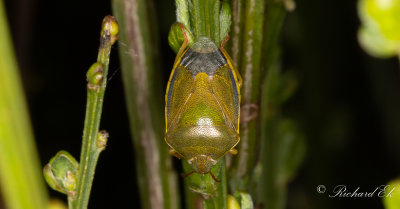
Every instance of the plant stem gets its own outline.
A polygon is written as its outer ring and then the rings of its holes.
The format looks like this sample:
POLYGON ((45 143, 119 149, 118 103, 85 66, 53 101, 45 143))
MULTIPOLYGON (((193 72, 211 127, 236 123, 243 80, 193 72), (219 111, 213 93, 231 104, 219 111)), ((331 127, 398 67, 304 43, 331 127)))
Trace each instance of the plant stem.
POLYGON ((240 132, 241 140, 238 146, 238 156, 234 158, 233 166, 230 173, 232 177, 230 183, 232 191, 242 190, 247 191, 251 189, 254 192, 250 185, 258 153, 257 146, 259 142, 259 133, 257 129, 257 118, 259 106, 260 84, 260 80, 262 59, 262 51, 264 19, 265 0, 251 0, 247 1, 239 0, 234 0, 233 5, 233 20, 232 47, 233 61, 238 68, 243 78, 243 83, 241 91, 242 100, 241 105, 241 115, 240 132))
POLYGON ((262 146, 261 158, 263 159, 262 166, 262 178, 260 178, 261 187, 257 188, 259 192, 255 199, 258 204, 264 204, 274 209, 279 208, 282 201, 282 195, 284 187, 280 187, 280 190, 276 190, 276 164, 276 156, 277 138, 275 132, 279 125, 279 113, 278 115, 279 107, 274 102, 270 93, 275 86, 279 85, 278 76, 274 76, 280 73, 277 64, 279 57, 280 48, 278 43, 278 39, 282 25, 286 12, 282 3, 280 2, 267 1, 268 7, 265 27, 266 33, 264 45, 265 60, 264 63, 265 69, 263 73, 262 99, 261 104, 262 107, 260 117, 261 120, 260 125, 262 128, 261 133, 261 137, 263 140, 261 144, 262 146))
MULTIPOLYGON (((207 209, 215 209, 226 208, 227 200, 227 182, 226 175, 225 162, 225 158, 221 158, 217 163, 212 169, 211 172, 219 182, 215 181, 210 174, 202 174, 194 173, 184 179, 185 184, 186 192, 191 194, 186 194, 186 208, 191 209, 195 209, 199 208, 198 205, 199 197, 203 198, 202 199, 202 208, 207 209)), ((185 174, 193 171, 192 167, 185 161, 183 161, 183 166, 185 174)))
POLYGON ((109 64, 109 60, 113 37, 111 28, 115 21, 112 16, 108 16, 103 20, 102 33, 100 39, 100 46, 97 60, 102 66, 102 70, 99 70, 101 78, 98 83, 92 83, 91 79, 88 75, 87 100, 86 111, 83 135, 82 146, 79 169, 77 180, 76 195, 69 200, 71 204, 69 208, 76 209, 86 209, 88 204, 93 179, 98 158, 100 153, 105 147, 98 146, 97 142, 102 111, 104 94, 107 82, 107 77, 109 64))
MULTIPOLYGON (((266 10, 265 32, 263 46, 264 60, 263 65, 264 67, 262 77, 266 80, 268 69, 278 61, 279 56, 280 46, 278 42, 281 30, 284 20, 286 16, 286 11, 284 6, 281 2, 277 2, 274 0, 267 0, 267 4, 268 6, 266 10)), ((262 82, 264 83, 267 81, 265 80, 262 82)))
POLYGON ((191 30, 191 26, 189 16, 190 18, 189 11, 189 6, 187 0, 175 0, 176 5, 177 17, 177 22, 184 24, 187 29, 191 30))
POLYGON ((0 183, 0 188, 7 208, 12 209, 42 209, 47 207, 48 199, 46 190, 44 185, 31 127, 22 87, 18 72, 18 68, 12 45, 12 41, 9 32, 3 1, 0 0, 0 183))
POLYGON ((271 97, 267 93, 271 91, 270 89, 273 89, 274 85, 273 83, 277 82, 274 75, 279 74, 279 68, 276 66, 269 66, 267 78, 265 82, 264 81, 263 90, 262 103, 260 104, 264 107, 261 111, 261 116, 262 120, 261 125, 263 128, 261 135, 262 139, 264 139, 262 143, 262 150, 261 155, 263 160, 262 165, 262 178, 260 178, 260 182, 262 186, 258 190, 258 194, 256 197, 257 203, 261 202, 263 203, 272 209, 276 209, 281 207, 282 203, 282 194, 285 188, 280 185, 277 190, 276 178, 277 174, 276 164, 277 160, 276 154, 279 153, 275 150, 277 149, 278 140, 275 133, 275 129, 279 129, 279 113, 278 115, 279 107, 272 100, 271 102, 271 97))
POLYGON ((191 11, 190 21, 195 39, 199 37, 204 36, 211 38, 218 46, 221 44, 220 39, 220 29, 219 31, 220 24, 219 20, 220 8, 220 0, 193 0, 192 3, 189 3, 191 11))
POLYGON ((113 0, 113 10, 120 24, 121 29, 119 50, 126 100, 130 122, 130 127, 136 158, 136 168, 141 200, 141 208, 146 209, 175 209, 180 207, 177 185, 177 176, 172 166, 172 162, 171 157, 168 153, 168 147, 164 140, 164 116, 163 101, 165 93, 161 85, 161 80, 158 56, 159 51, 155 18, 155 12, 153 7, 153 2, 148 0, 113 0))
POLYGON ((287 184, 296 172, 304 157, 306 151, 306 147, 304 137, 292 120, 283 118, 282 113, 282 105, 293 93, 297 84, 290 71, 282 74, 280 66, 280 47, 278 39, 286 14, 285 6, 280 2, 276 2, 272 0, 268 0, 267 4, 265 29, 266 31, 264 46, 265 59, 264 64, 265 68, 263 75, 261 102, 262 107, 260 117, 261 136, 262 140, 261 145, 261 151, 262 167, 261 176, 259 180, 261 186, 257 190, 256 202, 270 209, 280 209, 285 208, 286 200, 286 192, 287 184))

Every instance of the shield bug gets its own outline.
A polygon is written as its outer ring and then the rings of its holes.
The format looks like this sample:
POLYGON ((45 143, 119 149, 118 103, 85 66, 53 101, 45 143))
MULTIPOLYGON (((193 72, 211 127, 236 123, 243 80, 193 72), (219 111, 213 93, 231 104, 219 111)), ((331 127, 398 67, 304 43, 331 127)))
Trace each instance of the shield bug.
POLYGON ((171 148, 169 153, 179 158, 184 158, 192 167, 194 172, 202 174, 210 173, 215 178, 210 171, 220 158, 228 152, 236 155, 237 151, 234 147, 239 143, 240 93, 240 88, 241 78, 238 72, 234 67, 231 59, 223 47, 225 41, 219 49, 214 42, 209 38, 205 37, 200 37, 189 47, 187 47, 188 40, 183 29, 185 40, 178 53, 169 80, 165 97, 166 101, 165 113, 166 125, 165 139, 167 143, 171 148))

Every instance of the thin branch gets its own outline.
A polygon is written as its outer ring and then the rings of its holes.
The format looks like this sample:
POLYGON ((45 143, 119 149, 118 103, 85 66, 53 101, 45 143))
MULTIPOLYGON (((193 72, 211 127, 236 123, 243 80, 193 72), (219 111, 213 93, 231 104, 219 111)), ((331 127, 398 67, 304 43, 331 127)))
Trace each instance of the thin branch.
POLYGON ((113 16, 106 16, 103 21, 100 40, 100 44, 97 62, 88 72, 87 101, 85 121, 83 134, 81 155, 78 176, 77 180, 76 195, 71 197, 70 204, 71 202, 70 208, 75 209, 86 209, 88 204, 93 179, 97 162, 100 153, 104 148, 105 145, 98 140, 103 140, 105 134, 99 133, 99 127, 102 113, 103 101, 107 80, 110 52, 112 44, 116 41, 117 36, 118 26, 113 16))

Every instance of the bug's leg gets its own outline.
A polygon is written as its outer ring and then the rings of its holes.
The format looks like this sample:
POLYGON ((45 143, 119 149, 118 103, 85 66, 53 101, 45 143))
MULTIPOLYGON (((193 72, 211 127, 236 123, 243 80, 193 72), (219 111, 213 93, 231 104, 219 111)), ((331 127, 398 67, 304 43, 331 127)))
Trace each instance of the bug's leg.
POLYGON ((185 178, 193 174, 195 172, 193 171, 190 172, 186 174, 183 173, 181 174, 183 178, 185 178))
POLYGON ((220 180, 219 180, 215 177, 211 171, 209 173, 215 182, 220 182, 220 180))
MULTIPOLYGON (((236 75, 238 84, 239 84, 239 87, 241 87, 243 82, 243 80, 238 70, 234 67, 234 69, 233 69, 236 75)), ((222 53, 226 55, 229 56, 225 49, 224 48, 224 47, 230 38, 231 37, 227 34, 226 38, 222 43, 220 49, 220 50, 224 52, 222 53)))
POLYGON ((169 150, 169 154, 170 154, 178 158, 178 159, 182 159, 184 157, 181 155, 172 148, 169 150))
POLYGON ((229 153, 233 154, 231 155, 236 155, 238 152, 238 150, 234 148, 233 148, 229 150, 229 153))

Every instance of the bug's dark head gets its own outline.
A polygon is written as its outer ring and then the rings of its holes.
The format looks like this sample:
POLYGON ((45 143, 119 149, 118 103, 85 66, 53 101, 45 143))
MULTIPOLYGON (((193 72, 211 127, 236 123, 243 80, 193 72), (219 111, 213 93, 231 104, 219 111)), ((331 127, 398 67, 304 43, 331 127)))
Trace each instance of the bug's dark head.
POLYGON ((212 167, 218 162, 210 157, 212 156, 202 155, 198 155, 188 160, 188 162, 196 173, 205 174, 210 172, 212 167))

